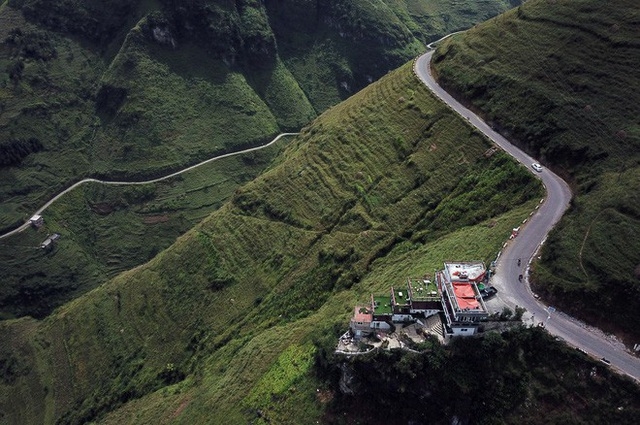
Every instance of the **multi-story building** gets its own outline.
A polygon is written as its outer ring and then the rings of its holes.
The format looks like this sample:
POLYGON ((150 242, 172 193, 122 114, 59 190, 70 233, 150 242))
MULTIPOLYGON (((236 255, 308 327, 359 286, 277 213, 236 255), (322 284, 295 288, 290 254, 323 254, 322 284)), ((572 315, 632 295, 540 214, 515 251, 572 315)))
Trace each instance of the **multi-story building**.
POLYGON ((488 317, 488 312, 477 286, 486 279, 486 270, 482 262, 444 262, 444 269, 436 273, 434 283, 425 278, 411 278, 407 280, 406 287, 392 287, 389 296, 371 296, 370 304, 364 307, 360 306, 355 308, 350 328, 356 337, 366 336, 377 330, 390 330, 394 323, 402 323, 443 313, 447 333, 454 336, 475 334, 480 326, 480 322, 488 317))
POLYGON ((481 321, 488 317, 488 312, 480 293, 478 285, 485 280, 486 270, 483 262, 444 262, 444 269, 436 273, 436 282, 441 294, 441 301, 446 323, 447 330, 453 335, 472 335, 476 333, 481 321))

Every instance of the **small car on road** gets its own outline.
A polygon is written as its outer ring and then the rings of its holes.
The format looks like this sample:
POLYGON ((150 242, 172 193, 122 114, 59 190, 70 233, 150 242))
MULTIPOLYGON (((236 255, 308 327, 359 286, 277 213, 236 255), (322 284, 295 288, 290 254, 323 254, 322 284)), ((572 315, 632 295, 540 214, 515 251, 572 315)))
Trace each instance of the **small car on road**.
POLYGON ((533 170, 535 170, 537 172, 541 172, 543 168, 539 163, 533 163, 531 166, 533 170))

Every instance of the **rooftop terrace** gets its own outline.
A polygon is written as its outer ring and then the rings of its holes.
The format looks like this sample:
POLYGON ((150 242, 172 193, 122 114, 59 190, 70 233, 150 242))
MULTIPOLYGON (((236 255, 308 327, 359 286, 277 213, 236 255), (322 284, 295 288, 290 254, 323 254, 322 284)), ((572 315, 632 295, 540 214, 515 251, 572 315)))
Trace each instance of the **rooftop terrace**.
POLYGON ((409 305, 409 294, 407 290, 407 288, 401 288, 403 287, 399 288, 393 288, 392 287, 395 304, 399 306, 404 306, 409 305))
POLYGON ((391 298, 390 296, 373 296, 374 311, 373 314, 378 315, 382 315, 386 314, 391 315, 392 313, 391 298))
POLYGON ((446 275, 447 268, 437 275, 437 279, 441 283, 443 292, 446 292, 453 311, 449 313, 457 314, 462 313, 462 314, 487 315, 486 307, 482 301, 476 288, 476 284, 472 279, 471 281, 456 279, 449 281, 446 275))
POLYGON ((412 300, 417 301, 428 301, 439 300, 439 296, 438 289, 436 283, 426 279, 418 278, 409 278, 409 286, 411 290, 411 296, 412 300))
POLYGON ((479 310, 482 308, 476 298, 476 295, 473 288, 471 284, 467 283, 453 283, 453 288, 457 303, 460 310, 479 310))
POLYGON ((477 281, 483 279, 486 271, 484 263, 479 261, 472 262, 444 262, 444 271, 450 281, 454 282, 457 281, 477 281))
POLYGON ((353 319, 353 320, 357 322, 368 323, 372 322, 373 316, 371 313, 370 309, 360 306, 356 306, 355 309, 353 319))

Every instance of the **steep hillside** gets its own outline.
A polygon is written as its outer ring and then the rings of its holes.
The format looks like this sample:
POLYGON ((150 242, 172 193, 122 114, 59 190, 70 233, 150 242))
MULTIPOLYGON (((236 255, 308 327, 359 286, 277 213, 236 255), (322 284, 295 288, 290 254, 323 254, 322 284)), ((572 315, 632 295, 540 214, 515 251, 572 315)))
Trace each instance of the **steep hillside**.
POLYGON ((317 110, 323 110, 345 96, 355 92, 405 61, 408 50, 416 55, 424 50, 423 45, 453 31, 470 27, 521 3, 519 0, 417 0, 385 0, 381 1, 361 0, 350 1, 332 0, 266 0, 266 5, 281 56, 317 110))
POLYGON ((557 341, 542 329, 537 328, 517 328, 501 333, 487 333, 481 338, 464 338, 455 340, 449 345, 430 344, 424 352, 408 353, 400 350, 375 352, 371 355, 346 358, 342 356, 329 356, 319 369, 337 387, 343 388, 344 392, 337 392, 329 406, 323 422, 331 424, 347 423, 388 424, 446 424, 452 422, 474 424, 496 423, 515 424, 604 423, 635 424, 640 413, 640 388, 631 381, 615 375, 603 363, 587 357, 557 341))
MULTIPOLYGON (((9 5, 2 6, 0 16, 3 20, 0 51, 3 105, 0 126, 3 152, 18 152, 2 165, 0 192, 3 200, 0 227, 9 227, 22 220, 48 197, 82 176, 92 175, 118 179, 139 179, 161 175, 214 155, 264 141, 284 128, 299 128, 315 116, 315 112, 293 77, 285 70, 275 51, 268 66, 250 72, 233 63, 239 59, 227 57, 227 52, 214 50, 195 35, 181 35, 164 17, 171 12, 159 4, 150 11, 129 2, 114 2, 113 9, 99 25, 92 25, 92 16, 100 16, 102 2, 44 2, 33 0, 20 4, 27 19, 9 5)), ((241 41, 252 36, 252 25, 268 26, 267 17, 258 5, 255 20, 244 24, 239 18, 241 11, 231 4, 223 3, 217 10, 234 18, 228 31, 230 36, 235 32, 241 41)))
POLYGON ((161 419, 178 423, 246 423, 265 413, 279 424, 303 418, 320 419, 324 406, 316 397, 317 379, 311 375, 316 341, 340 335, 355 301, 412 275, 424 274, 448 258, 492 259, 511 228, 531 211, 542 191, 529 172, 500 153, 485 158, 488 142, 436 100, 418 83, 409 64, 323 114, 283 153, 281 161, 256 180, 235 192, 233 199, 146 264, 127 272, 60 308, 42 322, 26 318, 0 323, 1 353, 0 411, 8 423, 84 423, 95 420, 148 423, 161 419))
MULTIPOLYGON (((444 13, 446 1, 381 2, 359 1, 252 1, 114 2, 18 0, 0 5, 0 230, 10 228, 25 220, 54 193, 87 175, 122 180, 139 180, 161 175, 220 153, 263 142, 281 130, 298 130, 319 113, 422 51, 422 42, 462 26, 468 26, 509 6, 503 0, 460 1, 444 13)), ((238 185, 255 177, 268 163, 273 152, 225 162, 190 175, 140 190, 88 187, 59 201, 45 215, 45 228, 0 242, 0 272, 7 284, 0 286, 0 318, 28 315, 42 317, 67 300, 94 287, 120 272, 145 262, 222 203, 238 185), (51 231, 62 234, 59 250, 46 254, 35 249, 51 231)))
POLYGON ((28 230, 0 241, 0 268, 3 278, 0 287, 0 318, 5 319, 28 315, 37 318, 42 318, 67 301, 97 286, 117 274, 147 261, 174 242, 176 238, 208 216, 232 196, 239 185, 251 180, 267 167, 290 138, 282 138, 276 145, 247 154, 215 161, 170 179, 143 186, 111 186, 94 183, 84 185, 61 198, 46 211, 46 220, 41 228, 28 230), (51 250, 39 249, 40 244, 52 233, 63 235, 51 250))
MULTIPOLYGON (((424 34, 416 29, 418 20, 432 15, 420 5, 433 3, 426 0, 411 3, 411 14, 404 3, 336 0, 319 2, 196 0, 178 2, 162 0, 148 2, 116 0, 97 2, 86 0, 11 0, 0 5, 0 198, 0 229, 12 228, 27 218, 29 213, 47 197, 85 175, 137 179, 159 175, 213 155, 257 143, 283 130, 297 130, 320 112, 410 59, 423 49, 424 34)), ((461 8, 449 25, 439 24, 431 37, 462 26, 469 26, 507 8, 505 0, 488 0, 477 6, 461 8)), ((437 8, 448 2, 437 0, 437 8)))
POLYGON ((438 48, 433 63, 442 83, 485 114, 487 118, 524 148, 572 182, 576 195, 567 215, 549 238, 534 272, 535 288, 552 303, 575 315, 628 338, 628 342, 636 343, 639 336, 636 314, 640 307, 640 135, 636 106, 640 101, 640 94, 631 88, 640 86, 640 27, 638 2, 630 0, 617 0, 605 3, 593 0, 565 1, 533 1, 450 40, 438 48))

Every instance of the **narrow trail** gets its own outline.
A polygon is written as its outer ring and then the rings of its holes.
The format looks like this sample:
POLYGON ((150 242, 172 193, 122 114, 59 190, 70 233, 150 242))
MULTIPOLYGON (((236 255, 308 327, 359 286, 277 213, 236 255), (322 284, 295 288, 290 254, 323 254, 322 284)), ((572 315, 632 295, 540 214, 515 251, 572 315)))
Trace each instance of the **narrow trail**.
MULTIPOLYGON (((79 181, 69 187, 52 198, 30 216, 36 215, 40 215, 50 206, 61 197, 78 187, 86 183, 93 182, 108 185, 144 185, 159 182, 177 176, 214 161, 263 149, 273 145, 283 137, 300 135, 298 133, 281 133, 268 143, 238 151, 228 153, 213 157, 191 166, 165 176, 144 181, 116 181, 102 180, 91 178, 87 178, 79 181)), ((30 223, 27 221, 17 228, 13 230, 0 235, 0 239, 6 238, 13 235, 21 232, 30 227, 30 223)))
POLYGON ((583 239, 579 253, 579 261, 581 269, 588 283, 589 280, 589 276, 583 264, 583 252, 592 227, 602 214, 608 210, 614 210, 611 208, 605 208, 598 213, 591 222, 588 227, 583 239))

